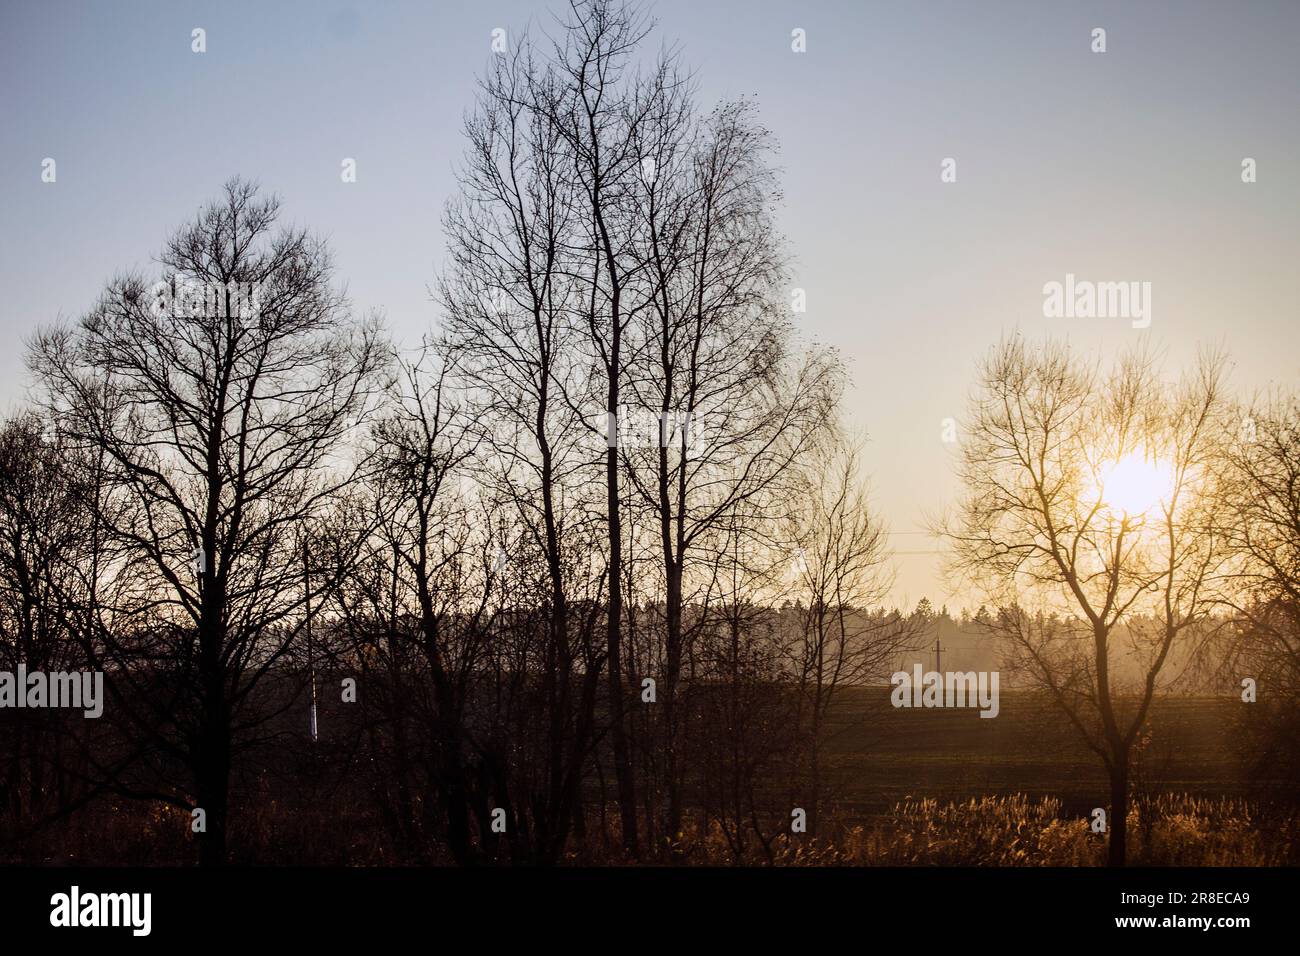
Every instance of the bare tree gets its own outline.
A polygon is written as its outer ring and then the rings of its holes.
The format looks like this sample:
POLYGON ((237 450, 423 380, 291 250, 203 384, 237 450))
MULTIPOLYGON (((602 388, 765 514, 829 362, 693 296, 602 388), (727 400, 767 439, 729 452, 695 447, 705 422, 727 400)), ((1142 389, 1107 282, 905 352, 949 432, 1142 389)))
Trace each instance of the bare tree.
POLYGON ((791 648, 793 677, 798 693, 798 726, 807 733, 807 781, 802 802, 808 814, 807 834, 817 835, 824 782, 822 756, 829 737, 828 718, 839 689, 883 678, 899 652, 914 646, 913 628, 900 615, 884 613, 881 606, 892 584, 885 527, 870 509, 861 463, 861 445, 838 436, 803 467, 805 490, 797 498, 788 534, 793 582, 787 592, 797 622, 791 648))
POLYGON ((468 149, 461 175, 461 193, 445 213, 451 263, 439 289, 446 316, 441 347, 458 385, 464 388, 482 451, 474 475, 490 496, 510 509, 509 524, 522 534, 498 534, 510 566, 520 574, 537 555, 546 569, 544 593, 539 596, 542 630, 538 668, 543 685, 546 768, 539 790, 520 802, 533 809, 532 832, 541 858, 558 859, 577 807, 581 777, 594 738, 594 691, 607 655, 593 647, 585 616, 572 614, 572 592, 585 593, 588 575, 575 541, 584 538, 599 460, 590 445, 579 398, 588 386, 589 360, 587 329, 578 319, 589 281, 581 275, 574 250, 584 232, 585 202, 573 182, 573 152, 555 108, 559 82, 550 63, 539 63, 526 37, 510 57, 501 58, 483 84, 475 113, 466 122, 468 149))
MULTIPOLYGON (((0 425, 0 668, 11 671, 21 662, 31 671, 55 672, 80 669, 86 660, 80 640, 92 594, 89 584, 94 553, 87 463, 64 443, 64 436, 34 412, 25 411, 0 425)), ((85 795, 84 765, 76 752, 85 735, 75 729, 82 718, 44 709, 19 709, 0 714, 6 730, 0 752, 0 818, 20 832, 63 810, 85 795)))
POLYGON ((360 563, 336 595, 349 631, 360 640, 355 655, 362 668, 382 663, 376 703, 385 707, 393 738, 388 752, 395 777, 399 833, 442 838, 458 863, 474 862, 479 856, 472 835, 472 814, 477 811, 482 831, 488 833, 488 809, 476 791, 469 768, 474 744, 468 737, 468 714, 477 673, 482 665, 494 572, 490 559, 489 525, 477 511, 465 478, 476 445, 460 398, 446 386, 447 371, 427 344, 412 361, 404 361, 381 414, 370 434, 368 458, 374 465, 362 497, 367 515, 358 524, 367 529, 360 563), (427 791, 418 794, 424 813, 416 816, 410 764, 422 760, 428 765, 427 791), (419 713, 424 724, 419 741, 408 728, 411 711, 419 713), (412 698, 425 706, 412 707, 412 698))
POLYGON ((786 552, 772 538, 773 523, 764 518, 769 501, 754 498, 729 512, 729 521, 712 537, 711 594, 692 659, 691 733, 684 735, 684 753, 700 781, 698 800, 704 833, 720 832, 735 862, 747 862, 756 846, 764 861, 774 863, 777 837, 789 830, 791 819, 785 778, 797 768, 800 743, 795 695, 788 677, 788 638, 772 602, 788 565, 786 552))
POLYGON ((304 596, 301 580, 302 530, 355 476, 338 455, 367 405, 385 357, 375 324, 352 321, 344 298, 331 288, 331 263, 325 245, 299 229, 274 232, 279 201, 259 197, 256 185, 232 179, 221 196, 169 239, 161 256, 162 280, 150 285, 142 275, 126 275, 111 282, 98 304, 78 325, 44 331, 34 341, 30 358, 46 403, 71 441, 105 456, 107 495, 96 516, 122 551, 113 628, 104 630, 101 663, 117 673, 113 699, 153 747, 150 759, 179 762, 191 772, 193 786, 129 786, 118 776, 122 791, 204 811, 206 828, 198 835, 202 864, 225 862, 232 763, 267 717, 255 709, 253 691, 289 650, 298 632, 304 596))
POLYGON ((1130 761, 1173 647, 1209 617, 1214 605, 1213 587, 1224 556, 1208 489, 1224 407, 1221 360, 1208 355, 1178 386, 1165 384, 1150 359, 1139 351, 1120 359, 1105 377, 1053 342, 1037 348, 1015 338, 998 344, 983 362, 964 434, 959 471, 964 491, 957 515, 942 528, 953 544, 953 566, 1004 607, 993 628, 1008 641, 1010 663, 1048 692, 1105 767, 1110 780, 1109 863, 1125 863, 1130 761))
POLYGON ((781 301, 787 269, 771 212, 779 193, 768 161, 772 144, 747 102, 727 103, 701 118, 683 81, 675 79, 649 83, 650 102, 633 134, 641 179, 632 228, 644 262, 636 282, 646 290, 635 328, 636 353, 629 367, 626 409, 650 427, 622 439, 624 461, 636 504, 648 512, 657 567, 652 578, 663 607, 662 690, 660 694, 667 802, 663 824, 670 837, 681 828, 682 782, 678 765, 678 689, 691 638, 704 616, 694 614, 695 628, 686 627, 684 608, 707 600, 711 549, 698 546, 730 523, 735 510, 758 498, 775 505, 795 485, 798 462, 815 452, 826 431, 842 380, 834 357, 816 350, 800 355, 794 346, 794 330, 781 301))
POLYGON ((633 771, 627 737, 623 664, 623 520, 616 421, 630 355, 628 331, 644 301, 636 298, 636 280, 642 265, 629 226, 638 173, 634 133, 654 101, 656 89, 675 81, 672 57, 663 58, 644 89, 635 72, 631 58, 651 27, 645 17, 615 0, 574 0, 554 50, 556 84, 551 95, 539 101, 565 139, 572 161, 572 177, 582 199, 578 217, 584 228, 574 247, 577 273, 588 281, 587 303, 580 310, 598 372, 592 390, 603 398, 606 446, 605 465, 608 588, 605 665, 607 674, 611 733, 624 849, 635 856, 640 852, 633 771))
POLYGON ((1226 596, 1235 617, 1226 645, 1220 642, 1222 668, 1237 686, 1241 678, 1254 675, 1260 683, 1260 708, 1266 716, 1257 745, 1262 779, 1279 779, 1291 786, 1300 774, 1300 755, 1296 747, 1297 714, 1295 704, 1300 687, 1300 400, 1294 394, 1274 393, 1250 407, 1240 408, 1223 440, 1227 451, 1219 489, 1227 515, 1226 532, 1233 557, 1231 587, 1226 596))
POLYGON ((1242 410, 1226 440, 1228 465, 1221 488, 1234 517, 1228 526, 1233 547, 1241 561, 1235 566, 1237 590, 1233 596, 1236 610, 1249 618, 1256 636, 1267 641, 1272 650, 1269 670, 1283 687, 1300 687, 1300 401, 1293 396, 1277 395, 1258 408, 1242 410))

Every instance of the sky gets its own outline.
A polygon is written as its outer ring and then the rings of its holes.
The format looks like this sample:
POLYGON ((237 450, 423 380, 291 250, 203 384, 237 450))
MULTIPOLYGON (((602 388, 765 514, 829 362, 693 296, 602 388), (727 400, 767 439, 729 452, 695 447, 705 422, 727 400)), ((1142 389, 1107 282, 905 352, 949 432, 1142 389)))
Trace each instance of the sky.
MULTIPOLYGON (((660 0, 647 6, 658 21, 655 42, 676 43, 697 73, 704 101, 752 95, 777 139, 784 196, 779 216, 808 309, 797 317, 802 338, 837 347, 850 370, 845 423, 866 435, 873 503, 894 533, 897 603, 966 604, 942 574, 939 544, 923 533, 928 520, 954 501, 956 444, 943 441, 944 418, 962 419, 977 358, 1006 333, 1065 338, 1080 350, 1105 356, 1147 339, 1174 374, 1205 345, 1226 347, 1241 391, 1300 382, 1300 184, 1300 2, 1144 3, 660 0), (1136 329, 1127 318, 1045 317, 1043 287, 1072 274, 1081 280, 1150 282, 1150 326, 1136 329), (1242 182, 1245 158, 1254 159, 1255 182, 1242 182), (805 52, 791 50, 795 29, 805 31, 805 52), (956 181, 941 181, 948 158, 955 160, 956 181), (1096 28, 1105 30, 1105 52, 1093 52, 1096 28)), ((0 0, 0 411, 17 408, 27 391, 23 343, 44 323, 81 316, 115 272, 149 268, 165 237, 237 174, 256 179, 284 200, 284 218, 328 237, 355 308, 381 311, 397 340, 413 344, 439 320, 428 289, 442 262, 441 206, 454 191, 462 118, 489 58, 492 33, 547 25, 556 4, 513 2, 21 2, 0 0), (342 159, 356 159, 356 183, 341 182, 342 159), (191 51, 194 28, 206 31, 206 53, 191 51), (56 182, 41 181, 46 158, 56 161, 56 182)))

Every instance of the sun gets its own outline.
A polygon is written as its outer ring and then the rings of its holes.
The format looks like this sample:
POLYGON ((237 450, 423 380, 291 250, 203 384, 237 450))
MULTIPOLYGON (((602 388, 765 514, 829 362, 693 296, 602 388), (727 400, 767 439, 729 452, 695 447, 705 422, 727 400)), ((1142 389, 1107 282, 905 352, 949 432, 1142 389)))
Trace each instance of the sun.
POLYGON ((1113 511, 1135 518, 1156 510, 1168 502, 1174 489, 1173 468, 1167 463, 1134 451, 1104 466, 1100 474, 1097 491, 1103 503, 1113 511))

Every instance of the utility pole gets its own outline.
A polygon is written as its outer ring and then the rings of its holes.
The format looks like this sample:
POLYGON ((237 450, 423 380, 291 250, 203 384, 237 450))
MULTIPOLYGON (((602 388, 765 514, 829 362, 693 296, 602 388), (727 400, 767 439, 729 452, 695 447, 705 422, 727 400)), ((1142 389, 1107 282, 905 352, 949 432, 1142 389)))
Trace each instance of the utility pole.
POLYGON ((937 636, 934 649, 936 661, 936 672, 942 674, 941 659, 942 650, 939 638, 937 636))

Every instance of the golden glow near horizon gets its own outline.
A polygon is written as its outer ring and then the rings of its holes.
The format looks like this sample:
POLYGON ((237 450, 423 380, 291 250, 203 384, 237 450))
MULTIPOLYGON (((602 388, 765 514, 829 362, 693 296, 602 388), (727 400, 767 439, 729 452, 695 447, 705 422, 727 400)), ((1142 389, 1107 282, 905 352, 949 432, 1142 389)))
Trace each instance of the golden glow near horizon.
POLYGON ((1174 488, 1174 474, 1170 463, 1136 452, 1132 452, 1104 465, 1100 473, 1096 492, 1102 503, 1115 513, 1132 518, 1139 518, 1153 512, 1158 513, 1162 506, 1167 505, 1174 488))

